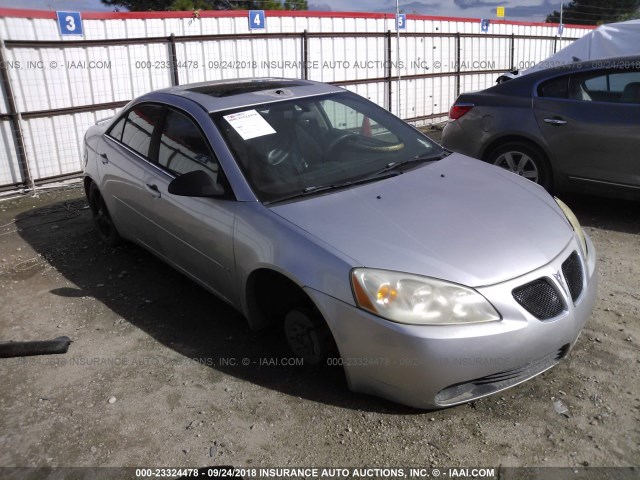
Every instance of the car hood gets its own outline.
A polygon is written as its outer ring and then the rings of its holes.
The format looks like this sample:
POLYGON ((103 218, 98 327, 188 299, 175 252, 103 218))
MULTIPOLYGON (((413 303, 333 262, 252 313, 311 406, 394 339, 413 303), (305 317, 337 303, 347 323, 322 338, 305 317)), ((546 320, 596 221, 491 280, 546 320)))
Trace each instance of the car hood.
POLYGON ((414 169, 397 176, 316 197, 270 207, 271 211, 354 259, 354 265, 406 272, 438 278, 474 287, 495 284, 527 273, 546 264, 556 257, 572 238, 572 229, 552 198, 538 186, 509 172, 459 154, 453 154, 443 160, 414 169))

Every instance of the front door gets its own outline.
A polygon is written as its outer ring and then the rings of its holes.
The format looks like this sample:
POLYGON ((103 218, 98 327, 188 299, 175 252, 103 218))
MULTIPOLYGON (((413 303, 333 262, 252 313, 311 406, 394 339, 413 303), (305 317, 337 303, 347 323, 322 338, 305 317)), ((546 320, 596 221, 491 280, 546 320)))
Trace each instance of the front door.
POLYGON ((154 203, 153 220, 157 226, 163 256, 179 270, 232 303, 236 303, 235 270, 233 247, 233 237, 236 201, 230 198, 198 198, 173 195, 168 192, 168 186, 173 177, 196 170, 201 170, 209 174, 214 182, 223 184, 227 190, 220 167, 207 141, 194 120, 177 110, 168 109, 157 147, 157 170, 148 172, 144 184, 158 192, 154 203))

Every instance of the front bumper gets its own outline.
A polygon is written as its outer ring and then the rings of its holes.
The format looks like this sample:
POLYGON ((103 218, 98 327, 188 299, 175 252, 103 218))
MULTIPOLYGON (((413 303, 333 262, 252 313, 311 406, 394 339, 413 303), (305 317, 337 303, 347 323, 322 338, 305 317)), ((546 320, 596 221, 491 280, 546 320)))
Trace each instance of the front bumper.
POLYGON ((441 326, 411 326, 388 321, 312 289, 306 290, 326 319, 333 334, 341 356, 339 362, 343 364, 350 390, 374 395, 417 408, 440 408, 470 401, 505 389, 523 382, 552 367, 568 354, 593 310, 597 291, 596 255, 591 240, 587 238, 589 256, 585 261, 580 255, 584 276, 582 292, 574 303, 562 282, 562 263, 579 247, 575 239, 550 263, 523 276, 492 286, 477 288, 504 317, 501 321, 482 324, 441 326), (543 277, 553 283, 562 296, 565 307, 561 313, 548 320, 538 320, 514 300, 513 289, 543 277))

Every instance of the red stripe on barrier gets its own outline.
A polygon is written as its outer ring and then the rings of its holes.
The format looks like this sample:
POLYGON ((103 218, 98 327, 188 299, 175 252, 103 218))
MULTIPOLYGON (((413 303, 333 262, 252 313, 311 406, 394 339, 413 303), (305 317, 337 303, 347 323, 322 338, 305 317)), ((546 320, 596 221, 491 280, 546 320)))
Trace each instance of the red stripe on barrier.
MULTIPOLYGON (((80 14, 84 20, 107 20, 185 18, 194 18, 193 11, 164 11, 142 12, 119 12, 87 11, 80 14)), ((302 11, 268 10, 264 14, 269 17, 296 17, 335 18, 394 19, 394 13, 348 12, 324 11, 302 11)), ((56 11, 4 8, 0 8, 0 17, 14 17, 34 19, 56 19, 56 11)), ((248 14, 246 10, 203 10, 199 12, 200 18, 233 18, 246 17, 248 14)), ((467 18, 443 16, 431 16, 408 14, 407 20, 430 21, 463 22, 480 23, 480 18, 467 18)), ((534 22, 499 20, 490 19, 492 24, 499 24, 528 26, 557 27, 557 24, 553 24, 541 22, 534 22)), ((595 29, 595 26, 564 24, 565 28, 595 29)))

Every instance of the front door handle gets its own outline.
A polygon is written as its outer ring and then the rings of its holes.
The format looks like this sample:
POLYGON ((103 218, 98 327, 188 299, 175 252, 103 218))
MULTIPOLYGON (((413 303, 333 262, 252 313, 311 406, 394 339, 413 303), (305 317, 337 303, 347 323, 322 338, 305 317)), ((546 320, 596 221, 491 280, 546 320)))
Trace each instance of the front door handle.
POLYGON ((546 123, 553 125, 559 126, 567 124, 567 121, 565 120, 560 119, 556 118, 545 118, 544 121, 546 123))
POLYGON ((161 194, 156 184, 147 184, 145 185, 147 190, 155 198, 160 198, 161 194))
POLYGON ((103 164, 107 164, 108 162, 108 157, 106 153, 101 153, 100 155, 102 163, 103 164))

